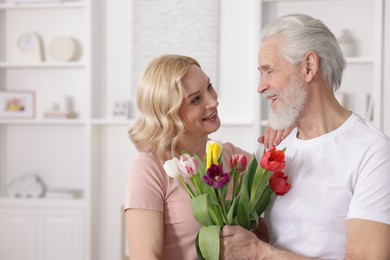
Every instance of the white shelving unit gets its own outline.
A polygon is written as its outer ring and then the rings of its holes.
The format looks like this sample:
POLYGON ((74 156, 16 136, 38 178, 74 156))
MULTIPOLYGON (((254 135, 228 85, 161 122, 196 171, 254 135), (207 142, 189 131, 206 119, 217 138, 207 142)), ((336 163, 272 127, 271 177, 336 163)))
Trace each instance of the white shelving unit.
POLYGON ((0 1, 0 91, 24 90, 33 92, 35 96, 35 112, 33 117, 28 119, 8 118, 0 118, 0 228, 4 231, 0 237, 0 257, 6 259, 27 259, 31 260, 58 259, 86 260, 91 258, 91 204, 92 198, 91 147, 91 95, 93 87, 92 70, 93 62, 91 53, 93 49, 92 42, 93 33, 92 20, 93 0, 74 0, 55 3, 14 3, 10 1, 0 1), (7 188, 11 182, 24 174, 38 174, 48 190, 69 190, 81 194, 73 198, 16 198, 7 196, 7 188), (58 35, 70 36, 81 45, 81 54, 77 61, 57 62, 49 55, 48 48, 51 41, 58 35), (18 37, 25 32, 33 32, 39 35, 42 41, 43 60, 33 62, 16 59, 15 50, 18 37), (59 101, 63 96, 70 96, 73 101, 73 107, 78 116, 74 119, 48 119, 43 116, 53 101, 59 101), (22 231, 23 226, 27 228, 26 233, 22 231))
MULTIPOLYGON (((345 72, 340 90, 344 98, 344 106, 351 110, 360 114, 370 120, 378 127, 383 129, 383 102, 382 98, 383 94, 382 72, 383 54, 383 42, 384 0, 342 0, 338 1, 334 0, 262 0, 261 7, 261 22, 262 26, 272 19, 286 14, 295 13, 304 13, 320 19, 324 22, 338 38, 341 34, 342 30, 346 29, 351 32, 357 44, 357 54, 353 57, 347 57, 347 67, 345 72), (354 10, 346 14, 345 10, 354 10)), ((268 110, 268 105, 266 101, 261 100, 261 124, 263 128, 267 124, 268 110)))

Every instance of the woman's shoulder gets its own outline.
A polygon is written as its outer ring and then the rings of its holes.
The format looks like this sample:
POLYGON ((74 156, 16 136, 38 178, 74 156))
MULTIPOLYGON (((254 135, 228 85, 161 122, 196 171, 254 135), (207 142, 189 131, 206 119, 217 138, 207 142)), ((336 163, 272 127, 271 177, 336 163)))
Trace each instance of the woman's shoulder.
POLYGON ((142 153, 137 154, 132 160, 130 167, 132 169, 142 170, 151 169, 162 169, 162 162, 155 157, 151 152, 145 152, 147 153, 140 152, 142 153))
POLYGON ((230 142, 224 142, 226 143, 222 143, 223 149, 225 154, 226 153, 230 155, 233 154, 240 154, 253 155, 250 152, 246 151, 241 148, 237 146, 236 146, 230 142))

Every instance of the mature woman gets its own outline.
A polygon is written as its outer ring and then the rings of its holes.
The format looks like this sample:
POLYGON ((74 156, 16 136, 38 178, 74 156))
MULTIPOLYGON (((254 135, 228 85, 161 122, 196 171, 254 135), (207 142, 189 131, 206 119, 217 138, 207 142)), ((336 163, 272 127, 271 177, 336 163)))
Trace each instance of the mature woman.
MULTIPOLYGON (((190 154, 197 154, 200 158, 204 158, 206 145, 209 139, 208 135, 218 130, 221 124, 218 115, 218 96, 209 78, 202 70, 198 62, 190 57, 174 55, 165 55, 153 60, 145 71, 139 82, 137 93, 138 118, 129 132, 132 141, 140 153, 134 160, 129 170, 126 192, 125 211, 129 251, 131 260, 144 259, 197 259, 195 240, 200 227, 194 218, 190 206, 190 198, 187 192, 179 180, 171 178, 164 172, 163 165, 166 160, 180 156, 183 150, 190 154)), ((250 154, 226 142, 223 146, 223 164, 226 172, 229 165, 229 157, 234 154, 250 154)))

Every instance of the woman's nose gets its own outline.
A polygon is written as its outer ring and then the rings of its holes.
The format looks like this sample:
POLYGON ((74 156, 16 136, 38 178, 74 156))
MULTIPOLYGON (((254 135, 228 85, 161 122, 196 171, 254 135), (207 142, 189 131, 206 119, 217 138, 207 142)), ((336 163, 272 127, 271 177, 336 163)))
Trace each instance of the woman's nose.
POLYGON ((210 95, 208 95, 207 104, 207 108, 210 108, 217 107, 219 103, 218 100, 217 96, 215 95, 208 94, 210 95))

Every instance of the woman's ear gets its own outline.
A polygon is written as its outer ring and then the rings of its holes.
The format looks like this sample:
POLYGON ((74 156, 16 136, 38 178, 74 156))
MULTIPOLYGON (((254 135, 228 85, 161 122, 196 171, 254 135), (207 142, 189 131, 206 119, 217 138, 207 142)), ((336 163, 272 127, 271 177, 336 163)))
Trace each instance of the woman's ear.
POLYGON ((307 53, 306 54, 303 61, 304 77, 305 81, 308 82, 312 81, 314 77, 315 77, 319 70, 319 58, 317 54, 313 51, 311 51, 307 53))

